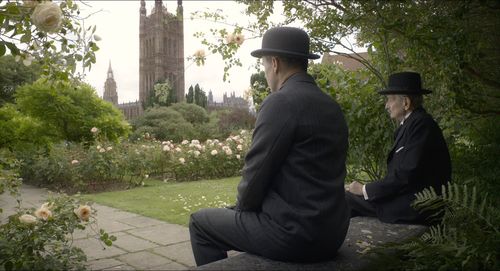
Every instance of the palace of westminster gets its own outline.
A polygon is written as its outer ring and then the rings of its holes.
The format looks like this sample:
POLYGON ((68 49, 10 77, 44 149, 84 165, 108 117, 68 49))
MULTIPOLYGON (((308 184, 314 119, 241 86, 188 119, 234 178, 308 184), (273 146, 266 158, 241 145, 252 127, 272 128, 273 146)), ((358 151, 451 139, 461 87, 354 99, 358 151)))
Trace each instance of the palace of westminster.
MULTIPOLYGON (((183 101, 185 96, 184 63, 184 40, 183 13, 182 0, 178 0, 176 14, 169 13, 163 5, 162 0, 155 0, 155 5, 150 15, 147 15, 145 0, 140 0, 140 26, 139 37, 140 43, 139 48, 140 52, 139 71, 139 101, 126 103, 118 104, 118 100, 117 85, 114 79, 112 68, 110 63, 107 74, 107 78, 104 85, 103 99, 112 103, 122 111, 127 119, 132 119, 142 114, 144 110, 143 105, 152 90, 155 83, 167 80, 172 83, 173 89, 176 90, 177 101, 183 101)), ((248 108, 248 104, 243 98, 234 96, 234 91, 230 96, 224 95, 224 99, 222 103, 214 103, 211 90, 208 95, 208 107, 217 107, 228 106, 233 107, 248 108)))

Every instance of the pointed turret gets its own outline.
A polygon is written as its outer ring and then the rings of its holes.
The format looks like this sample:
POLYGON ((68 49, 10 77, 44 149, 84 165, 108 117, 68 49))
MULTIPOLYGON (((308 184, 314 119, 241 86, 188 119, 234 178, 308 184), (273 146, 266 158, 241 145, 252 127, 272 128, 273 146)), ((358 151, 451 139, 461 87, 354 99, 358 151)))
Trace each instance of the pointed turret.
POLYGON ((141 0, 140 15, 142 16, 146 16, 146 11, 147 13, 146 7, 145 0, 141 0))
POLYGON ((109 66, 107 74, 107 78, 105 82, 104 88, 103 99, 112 103, 115 105, 118 105, 118 95, 116 90, 117 88, 116 83, 114 79, 113 72, 111 66, 111 61, 109 61, 109 66))

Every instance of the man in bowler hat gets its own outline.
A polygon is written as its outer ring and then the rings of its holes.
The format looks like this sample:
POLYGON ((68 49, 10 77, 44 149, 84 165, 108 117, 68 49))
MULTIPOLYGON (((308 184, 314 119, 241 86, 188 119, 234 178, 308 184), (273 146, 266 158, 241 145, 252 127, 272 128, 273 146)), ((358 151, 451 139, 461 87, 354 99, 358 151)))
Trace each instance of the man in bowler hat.
POLYGON ((229 250, 243 251, 276 260, 306 262, 322 261, 332 258, 343 242, 349 225, 349 214, 344 195, 345 162, 348 143, 348 132, 345 120, 338 104, 318 88, 313 78, 307 74, 308 59, 316 59, 320 56, 309 53, 309 36, 301 29, 289 27, 277 27, 269 30, 264 34, 261 49, 251 52, 252 56, 262 58, 266 79, 272 92, 264 101, 258 114, 250 149, 246 156, 241 180, 238 186, 237 202, 235 208, 204 209, 192 214, 189 225, 192 247, 197 266, 225 258, 229 250))
POLYGON ((351 208, 351 216, 371 216, 378 217, 382 222, 393 223, 408 223, 427 224, 426 215, 418 212, 412 208, 411 204, 415 198, 415 194, 431 186, 439 193, 442 186, 451 180, 451 163, 448 149, 441 130, 438 125, 422 106, 423 96, 432 92, 422 88, 420 74, 412 72, 401 72, 390 75, 387 89, 378 92, 386 97, 385 107, 391 118, 397 122, 399 126, 394 135, 394 144, 388 155, 387 162, 387 173, 384 178, 364 185, 357 181, 353 181, 349 186, 346 193, 346 199, 351 208))

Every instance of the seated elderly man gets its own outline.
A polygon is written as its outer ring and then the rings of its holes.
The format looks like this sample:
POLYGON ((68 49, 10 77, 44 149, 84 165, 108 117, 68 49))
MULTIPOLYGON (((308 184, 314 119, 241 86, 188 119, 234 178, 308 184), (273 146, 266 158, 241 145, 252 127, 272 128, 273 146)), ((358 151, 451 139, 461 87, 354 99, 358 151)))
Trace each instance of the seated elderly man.
POLYGON ((419 73, 409 72, 403 72, 390 75, 388 88, 378 92, 387 97, 385 108, 389 113, 391 118, 395 120, 400 124, 394 135, 395 141, 393 146, 388 155, 387 162, 387 174, 383 179, 362 185, 359 181, 354 181, 347 187, 346 199, 351 208, 351 217, 358 216, 371 216, 378 217, 382 222, 393 223, 411 223, 426 224, 426 215, 419 213, 410 206, 415 197, 415 193, 422 191, 424 188, 432 186, 437 192, 441 192, 441 185, 445 184, 451 180, 451 165, 449 152, 441 130, 438 125, 422 106, 424 95, 432 92, 421 88, 421 79, 419 73))

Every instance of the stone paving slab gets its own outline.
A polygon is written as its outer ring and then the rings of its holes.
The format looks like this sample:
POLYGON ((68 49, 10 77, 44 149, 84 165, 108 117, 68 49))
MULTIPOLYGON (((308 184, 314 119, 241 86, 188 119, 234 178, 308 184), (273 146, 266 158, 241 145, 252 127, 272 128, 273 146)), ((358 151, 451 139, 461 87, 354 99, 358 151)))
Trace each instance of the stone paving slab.
POLYGON ((132 235, 142 238, 161 245, 169 245, 186 241, 190 240, 189 231, 186 227, 181 226, 167 223, 162 223, 164 224, 142 228, 133 229, 128 231, 132 235))
POLYGON ((136 252, 148 249, 159 247, 159 245, 149 241, 134 236, 129 234, 125 234, 117 236, 115 235, 118 239, 112 244, 126 251, 131 252, 136 252))
POLYGON ((152 250, 155 253, 164 256, 173 260, 186 266, 195 266, 195 260, 192 251, 191 245, 189 241, 184 242, 172 245, 159 247, 152 250))
POLYGON ((106 259, 101 259, 88 262, 87 265, 86 265, 89 270, 101 270, 115 267, 122 266, 123 264, 123 262, 117 260, 112 258, 108 258, 106 259))
POLYGON ((121 261, 130 265, 138 269, 149 269, 156 266, 164 265, 168 264, 172 262, 172 260, 147 251, 142 251, 138 252, 130 253, 121 256, 117 258, 121 261))
POLYGON ((115 246, 108 247, 108 246, 103 247, 99 241, 95 239, 80 239, 73 242, 74 246, 81 248, 85 253, 87 255, 87 259, 90 260, 109 258, 127 253, 127 251, 121 249, 115 246))

